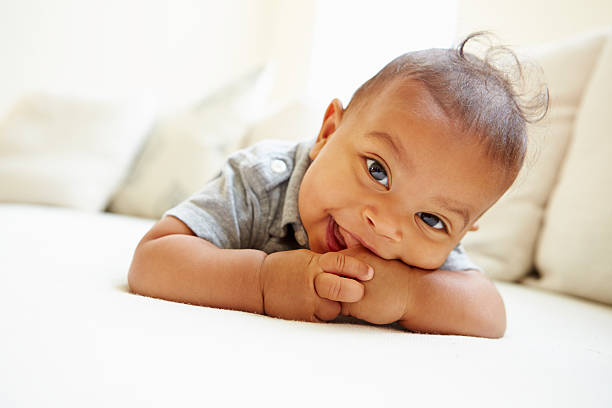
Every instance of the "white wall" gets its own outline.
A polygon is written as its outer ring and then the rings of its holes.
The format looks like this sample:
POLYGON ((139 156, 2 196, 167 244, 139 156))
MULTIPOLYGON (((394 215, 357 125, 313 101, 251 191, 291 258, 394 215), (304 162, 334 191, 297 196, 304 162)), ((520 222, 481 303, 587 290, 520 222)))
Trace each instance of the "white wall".
POLYGON ((325 101, 338 95, 346 103, 355 87, 399 53, 417 48, 449 45, 459 36, 476 29, 491 29, 513 46, 553 40, 593 27, 612 24, 612 0, 525 0, 503 1, 477 0, 447 0, 432 2, 381 0, 376 2, 357 0, 0 0, 0 117, 21 93, 36 90, 97 97, 153 95, 163 108, 187 105, 265 61, 273 61, 278 75, 271 101, 278 105, 307 94, 313 99, 325 101))
POLYGON ((612 0, 503 0, 438 0, 433 2, 384 0, 166 0, 0 0, 0 117, 21 93, 31 90, 44 90, 66 94, 100 97, 153 95, 163 107, 186 106, 265 61, 272 61, 278 74, 271 102, 278 105, 305 95, 323 104, 333 97, 340 97, 345 104, 356 87, 396 55, 416 48, 451 45, 461 35, 476 29, 492 29, 510 44, 519 45, 553 40, 591 27, 612 24, 612 0))
POLYGON ((516 46, 525 46, 553 41, 596 28, 612 25, 612 0, 512 0, 459 0, 458 35, 464 35, 470 32, 485 29, 494 31, 504 43, 516 46))
POLYGON ((417 1, 380 0, 376 2, 361 0, 30 0, 0 0, 0 117, 21 93, 40 90, 63 94, 95 97, 150 96, 158 100, 162 108, 169 109, 190 104, 258 65, 271 61, 277 75, 270 101, 273 107, 306 95, 326 101, 338 95, 346 103, 357 86, 400 53, 425 46, 445 46, 452 42, 455 30, 456 0, 442 0, 431 4, 417 1))
POLYGON ((309 73, 315 16, 315 0, 268 0, 265 4, 266 24, 266 34, 263 38, 268 47, 268 57, 276 75, 274 88, 270 97, 271 109, 282 106, 291 101, 301 97, 306 93, 309 73))
POLYGON ((308 92, 312 100, 328 104, 332 98, 339 97, 346 106, 355 90, 395 57, 412 50, 435 47, 448 47, 454 43, 456 27, 457 0, 420 1, 416 0, 316 0, 316 7, 312 57, 308 92))
POLYGON ((269 42, 264 40, 267 30, 268 1, 261 0, 0 0, 0 116, 20 93, 35 90, 43 90, 65 94, 98 97, 112 97, 152 95, 164 106, 171 107, 199 99, 217 87, 263 62, 269 53, 269 42))

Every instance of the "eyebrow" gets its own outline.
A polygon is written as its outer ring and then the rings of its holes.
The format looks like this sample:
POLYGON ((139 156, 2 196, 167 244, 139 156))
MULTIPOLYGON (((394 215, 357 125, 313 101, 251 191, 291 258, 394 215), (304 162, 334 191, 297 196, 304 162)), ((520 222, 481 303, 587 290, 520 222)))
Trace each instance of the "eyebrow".
POLYGON ((368 133, 367 132, 366 136, 382 141, 387 145, 394 155, 396 160, 401 161, 400 149, 399 149, 397 144, 394 141, 392 136, 387 133, 379 131, 372 131, 368 133))
POLYGON ((465 206, 458 202, 439 196, 434 199, 440 206, 446 210, 454 213, 462 217, 464 225, 461 230, 465 229, 469 221, 469 211, 465 206))

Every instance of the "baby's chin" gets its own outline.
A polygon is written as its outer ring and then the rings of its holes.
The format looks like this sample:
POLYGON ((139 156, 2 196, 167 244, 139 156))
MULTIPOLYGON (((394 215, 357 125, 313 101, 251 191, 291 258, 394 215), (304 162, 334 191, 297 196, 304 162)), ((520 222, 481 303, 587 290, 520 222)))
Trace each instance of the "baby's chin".
POLYGON ((429 260, 416 260, 411 263, 404 262, 413 267, 427 271, 433 271, 437 270, 443 265, 444 261, 440 262, 439 261, 433 262, 429 260))

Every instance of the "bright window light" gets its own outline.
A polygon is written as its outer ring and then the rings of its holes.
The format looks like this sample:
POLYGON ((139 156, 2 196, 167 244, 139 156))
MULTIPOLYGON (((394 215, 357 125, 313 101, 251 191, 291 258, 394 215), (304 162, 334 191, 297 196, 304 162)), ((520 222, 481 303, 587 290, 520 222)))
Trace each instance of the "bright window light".
POLYGON ((325 103, 338 96, 345 106, 358 86, 373 75, 392 59, 408 51, 427 48, 452 46, 455 40, 457 12, 457 0, 421 1, 410 0, 404 1, 394 0, 361 1, 351 0, 317 0, 310 74, 308 90, 308 97, 316 103, 325 103))

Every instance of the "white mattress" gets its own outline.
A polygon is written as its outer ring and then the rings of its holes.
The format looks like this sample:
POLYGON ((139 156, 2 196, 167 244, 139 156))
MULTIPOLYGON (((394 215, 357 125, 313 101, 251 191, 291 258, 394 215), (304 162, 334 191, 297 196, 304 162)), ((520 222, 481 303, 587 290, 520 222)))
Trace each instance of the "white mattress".
POLYGON ((508 311, 507 336, 498 340, 453 336, 422 335, 381 327, 347 324, 319 324, 285 321, 258 315, 179 304, 134 295, 127 292, 126 274, 134 247, 153 221, 106 214, 84 213, 55 208, 0 204, 0 407, 43 406, 79 407, 116 406, 395 406, 563 406, 612 407, 612 308, 569 297, 539 291, 513 284, 498 283, 508 311))

